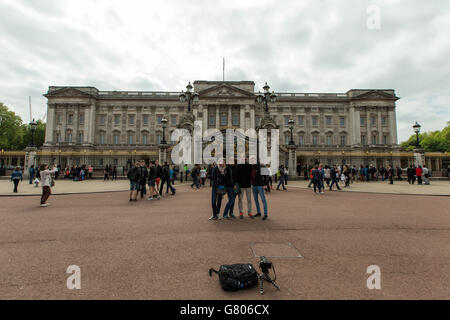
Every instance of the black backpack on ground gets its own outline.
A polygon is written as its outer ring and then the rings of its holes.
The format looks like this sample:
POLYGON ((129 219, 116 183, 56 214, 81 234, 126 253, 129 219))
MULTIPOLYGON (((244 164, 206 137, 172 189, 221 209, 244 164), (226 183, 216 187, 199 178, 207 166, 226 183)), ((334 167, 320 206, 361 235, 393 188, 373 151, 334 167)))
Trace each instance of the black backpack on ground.
POLYGON ((237 290, 257 285, 258 283, 258 275, 252 264, 234 264, 232 265, 221 265, 219 271, 217 271, 212 268, 209 270, 209 274, 211 277, 213 272, 218 274, 220 283, 223 290, 228 291, 237 291, 237 290))

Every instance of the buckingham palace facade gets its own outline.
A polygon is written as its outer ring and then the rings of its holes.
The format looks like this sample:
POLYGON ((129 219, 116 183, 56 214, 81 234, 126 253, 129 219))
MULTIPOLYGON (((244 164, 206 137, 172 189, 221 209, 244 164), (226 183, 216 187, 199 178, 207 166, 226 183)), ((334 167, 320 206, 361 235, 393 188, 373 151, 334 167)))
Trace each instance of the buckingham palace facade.
MULTIPOLYGON (((188 111, 188 104, 179 100, 180 92, 132 91, 101 91, 93 87, 50 86, 45 96, 48 100, 46 136, 41 160, 66 166, 88 164, 96 167, 111 165, 128 168, 137 159, 151 160, 160 158, 160 143, 163 139, 162 118, 167 119, 166 139, 171 146, 170 134, 179 125, 182 115, 188 111)), ((386 166, 388 164, 401 165, 401 153, 397 142, 396 102, 398 98, 393 89, 352 89, 345 93, 294 93, 274 92, 277 101, 268 104, 268 111, 280 131, 280 164, 287 164, 288 147, 291 136, 290 119, 294 120, 292 132, 295 146, 296 163, 303 165, 318 162, 326 164, 342 164, 386 166)), ((198 101, 191 106, 194 119, 202 122, 203 128, 215 128, 222 130, 229 128, 258 128, 265 111, 263 106, 256 101, 259 90, 253 81, 197 81, 193 82, 194 91, 198 94, 198 101)))

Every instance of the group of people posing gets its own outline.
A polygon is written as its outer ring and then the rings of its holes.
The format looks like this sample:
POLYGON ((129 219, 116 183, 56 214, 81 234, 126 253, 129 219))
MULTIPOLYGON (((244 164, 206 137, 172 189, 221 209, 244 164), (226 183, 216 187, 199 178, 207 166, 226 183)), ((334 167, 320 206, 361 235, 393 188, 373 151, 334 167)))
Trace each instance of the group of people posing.
POLYGON ((137 161, 134 166, 127 171, 127 176, 130 181, 130 196, 129 201, 137 201, 138 195, 142 199, 147 195, 147 185, 148 187, 149 195, 147 200, 160 200, 163 193, 164 184, 166 186, 166 194, 168 194, 170 189, 172 195, 176 195, 176 190, 173 186, 174 182, 174 170, 173 166, 169 166, 165 161, 163 166, 160 165, 158 160, 150 161, 148 167, 144 160, 137 161))

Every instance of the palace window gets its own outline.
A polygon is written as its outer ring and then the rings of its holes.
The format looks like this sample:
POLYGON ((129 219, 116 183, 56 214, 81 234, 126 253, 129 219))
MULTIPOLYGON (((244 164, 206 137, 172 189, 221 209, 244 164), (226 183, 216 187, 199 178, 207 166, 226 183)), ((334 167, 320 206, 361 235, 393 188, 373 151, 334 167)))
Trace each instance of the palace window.
POLYGON ((303 116, 298 116, 298 120, 297 118, 298 122, 298 126, 303 126, 304 124, 304 120, 303 122, 304 118, 303 116))
POLYGON ((100 143, 101 145, 105 144, 105 138, 104 134, 100 134, 100 143))
POLYGON ((157 115, 157 125, 161 125, 161 123, 163 116, 161 115, 157 115))
POLYGON ((227 116, 226 114, 222 114, 220 117, 220 125, 222 126, 226 126, 227 124, 227 120, 228 122, 227 116))
POLYGON ((60 133, 56 133, 56 143, 60 143, 61 141, 61 137, 60 133))
POLYGON ((317 116, 313 116, 312 119, 312 126, 318 126, 318 117, 317 116))
POLYGON ((68 137, 67 141, 68 139, 68 143, 72 143, 72 133, 68 133, 67 137, 68 137))
POLYGON ((299 145, 304 145, 304 136, 303 135, 299 135, 298 137, 299 145))
POLYGON ((135 116, 133 115, 129 115, 129 125, 131 126, 135 124, 135 116))
POLYGON ((313 135, 312 138, 312 144, 314 145, 318 145, 318 136, 317 135, 313 135))
POLYGON ((83 144, 83 133, 79 133, 78 138, 79 144, 83 144))
POLYGON ((116 126, 120 125, 120 115, 114 115, 114 123, 116 126))
POLYGON ((162 140, 162 135, 161 134, 157 134, 156 137, 157 141, 155 142, 158 144, 160 144, 162 140))
POLYGON ((80 114, 79 117, 79 124, 83 125, 84 124, 84 120, 85 118, 84 114, 80 114))
POLYGON ((371 126, 376 126, 376 118, 377 117, 373 116, 371 118, 371 126))
POLYGON ((214 115, 210 115, 209 118, 209 123, 208 121, 209 126, 215 126, 216 124, 216 120, 214 115))
POLYGON ((327 139, 326 137, 327 141, 327 145, 330 146, 332 145, 332 136, 331 135, 327 135, 327 139))
POLYGON ((383 116, 382 118, 381 116, 381 122, 382 126, 386 126, 387 124, 386 119, 387 118, 383 116))
POLYGON ((118 134, 114 134, 114 144, 117 145, 119 144, 119 135, 118 134))
POLYGON ((289 126, 289 122, 290 118, 289 116, 284 116, 284 124, 285 126, 289 126))
POLYGON ((386 145, 388 144, 387 139, 387 135, 383 135, 383 144, 386 145))
POLYGON ((71 113, 68 117, 68 124, 71 125, 72 125, 73 121, 73 116, 71 113))
POLYGON ((106 122, 106 116, 105 115, 101 115, 100 118, 100 125, 104 126, 106 122))
POLYGON ((145 133, 142 137, 142 143, 143 145, 147 145, 147 136, 145 133))
POLYGON ((366 145, 367 141, 366 143, 366 136, 365 135, 361 135, 361 143, 362 145, 366 145))
POLYGON ((62 122, 62 118, 61 114, 58 114, 57 117, 57 124, 61 124, 62 122))
POLYGON ((340 144, 341 146, 345 146, 346 144, 346 137, 345 135, 341 135, 340 140, 340 144))
POLYGON ((171 115, 171 124, 172 126, 176 126, 177 124, 177 116, 175 115, 171 115))
POLYGON ((340 117, 340 125, 341 127, 345 127, 345 117, 340 117))
POLYGON ((366 126, 366 118, 364 117, 360 117, 360 126, 366 126))
POLYGON ((372 144, 375 145, 377 144, 377 135, 373 135, 372 138, 372 144))
POLYGON ((235 114, 234 116, 233 114, 232 121, 232 125, 235 126, 239 126, 239 122, 240 118, 239 120, 239 115, 235 114))
POLYGON ((326 124, 327 126, 331 126, 332 118, 331 116, 327 116, 326 119, 326 124))
POLYGON ((147 126, 149 123, 149 116, 148 115, 144 115, 143 118, 143 124, 147 126))
POLYGON ((131 144, 129 145, 133 144, 133 136, 131 133, 128 137, 128 144, 131 144))

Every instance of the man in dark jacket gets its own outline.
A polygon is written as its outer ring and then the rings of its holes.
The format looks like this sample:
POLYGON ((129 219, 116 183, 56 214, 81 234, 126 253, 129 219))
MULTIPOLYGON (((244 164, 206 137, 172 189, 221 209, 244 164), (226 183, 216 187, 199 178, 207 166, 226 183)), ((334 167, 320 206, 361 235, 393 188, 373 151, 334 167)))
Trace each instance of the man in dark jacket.
POLYGON ((220 160, 218 165, 214 166, 211 170, 212 201, 212 205, 213 215, 208 220, 218 220, 223 196, 226 192, 225 166, 224 161, 220 160))
POLYGON ((252 165, 252 187, 253 195, 257 211, 256 215, 253 217, 257 217, 261 216, 261 212, 259 203, 258 199, 258 195, 260 197, 263 205, 264 211, 264 215, 263 220, 266 220, 268 217, 268 213, 267 202, 265 197, 264 188, 265 183, 264 182, 264 176, 261 175, 261 167, 259 163, 252 165))
POLYGON ((129 201, 137 201, 137 193, 139 188, 140 174, 140 162, 136 162, 135 166, 133 167, 128 171, 127 176, 130 181, 130 197, 129 201))
POLYGON ((193 181, 191 185, 191 188, 195 187, 193 186, 195 185, 198 190, 200 185, 199 180, 199 176, 200 172, 199 165, 196 165, 193 169, 192 167, 191 176, 193 181))
POLYGON ((148 176, 148 173, 145 161, 143 160, 140 161, 139 172, 139 177, 140 175, 138 194, 140 190, 141 195, 141 199, 145 197, 143 196, 146 195, 146 184, 148 176))
POLYGON ((175 195, 175 188, 172 187, 170 181, 170 170, 169 166, 167 162, 164 162, 164 166, 162 168, 162 180, 159 192, 160 196, 162 196, 162 192, 164 187, 165 182, 167 184, 166 191, 166 195, 168 192, 170 187, 171 193, 173 195, 175 195))
POLYGON ((245 164, 239 164, 237 168, 238 174, 237 173, 239 186, 241 191, 238 196, 238 203, 240 214, 240 218, 243 219, 244 213, 242 202, 244 195, 244 191, 246 196, 247 202, 247 213, 249 217, 252 217, 251 211, 252 207, 251 188, 252 166, 248 163, 248 159, 245 159, 245 164))
POLYGON ((335 184, 338 190, 341 190, 339 186, 338 181, 339 179, 337 177, 337 169, 335 164, 330 170, 330 176, 332 183, 330 185, 329 190, 331 191, 334 184, 335 184))
POLYGON ((160 196, 157 190, 156 189, 156 179, 157 169, 155 163, 155 161, 150 161, 149 172, 148 178, 149 192, 149 196, 148 200, 150 200, 150 201, 155 199, 160 200, 160 196))

